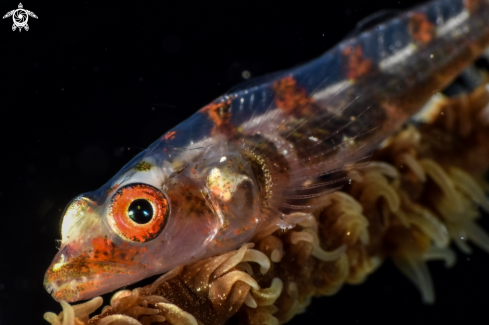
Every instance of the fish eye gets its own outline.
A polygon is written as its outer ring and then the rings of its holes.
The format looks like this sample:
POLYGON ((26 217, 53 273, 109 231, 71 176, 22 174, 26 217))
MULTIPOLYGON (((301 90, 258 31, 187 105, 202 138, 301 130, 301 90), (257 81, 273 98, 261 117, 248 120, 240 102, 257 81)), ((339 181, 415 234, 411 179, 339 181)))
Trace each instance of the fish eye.
POLYGON ((146 184, 138 183, 134 183, 125 186, 119 189, 113 196, 109 207, 108 216, 109 223, 114 231, 126 240, 143 243, 156 238, 162 231, 166 225, 169 213, 168 201, 163 193, 155 187, 146 184))
POLYGON ((132 202, 129 206, 128 211, 128 215, 130 219, 139 224, 145 224, 151 221, 154 214, 154 212, 151 204, 148 200, 144 199, 137 199, 132 202))

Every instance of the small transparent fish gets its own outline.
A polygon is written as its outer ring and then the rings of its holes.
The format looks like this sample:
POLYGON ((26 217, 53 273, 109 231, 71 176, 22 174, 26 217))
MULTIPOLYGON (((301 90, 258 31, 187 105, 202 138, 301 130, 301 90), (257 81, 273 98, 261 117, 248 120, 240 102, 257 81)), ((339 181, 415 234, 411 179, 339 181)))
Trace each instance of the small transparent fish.
POLYGON ((226 93, 165 134, 123 167, 121 171, 99 189, 76 197, 65 210, 61 228, 61 247, 45 275, 44 286, 56 300, 76 301, 90 298, 186 264, 241 247, 261 230, 273 226, 292 228, 320 207, 326 196, 341 188, 348 180, 345 176, 347 171, 367 162, 373 150, 425 104, 435 92, 446 86, 489 45, 489 0, 437 0, 399 15, 372 28, 354 34, 315 60, 304 65, 253 80, 226 93))

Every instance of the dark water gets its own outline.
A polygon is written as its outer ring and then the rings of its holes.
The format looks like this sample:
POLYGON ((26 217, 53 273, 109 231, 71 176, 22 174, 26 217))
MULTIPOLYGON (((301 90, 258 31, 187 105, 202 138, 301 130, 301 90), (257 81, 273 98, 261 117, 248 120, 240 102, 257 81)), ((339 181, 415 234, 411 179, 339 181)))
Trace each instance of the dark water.
MULTIPOLYGON (((256 4, 229 1, 226 5, 164 3, 158 4, 144 2, 103 5, 93 1, 73 1, 69 3, 23 2, 24 8, 36 13, 40 19, 29 18, 30 31, 11 32, 11 18, 0 21, 0 130, 1 134, 0 211, 0 325, 23 324, 48 324, 41 318, 45 311, 59 312, 62 308, 42 289, 43 274, 56 253, 55 240, 59 238, 59 219, 66 204, 77 194, 98 188, 135 155, 170 128, 231 87, 243 80, 243 71, 254 76, 290 67, 314 58, 336 43, 353 28, 357 21, 380 9, 410 7, 415 1, 321 1, 311 2, 256 4)), ((293 323, 399 323, 403 322, 434 323, 486 320, 489 261, 489 256, 476 249, 470 257, 461 257, 453 269, 446 271, 441 263, 431 263, 438 303, 430 307, 424 306, 415 288, 388 262, 361 286, 347 286, 335 296, 315 300, 306 313, 296 318, 293 323)), ((17 7, 17 1, 3 1, 0 5, 1 15, 17 7)))

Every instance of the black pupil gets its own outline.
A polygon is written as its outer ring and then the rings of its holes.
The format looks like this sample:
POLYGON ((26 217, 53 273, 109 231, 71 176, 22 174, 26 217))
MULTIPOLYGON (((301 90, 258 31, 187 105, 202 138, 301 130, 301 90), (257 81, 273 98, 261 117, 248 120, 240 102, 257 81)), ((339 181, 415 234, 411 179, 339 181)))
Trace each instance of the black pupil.
POLYGON ((154 213, 152 205, 146 200, 142 199, 138 199, 133 201, 130 205, 128 209, 128 214, 131 220, 139 224, 145 224, 149 222, 152 218, 154 213))

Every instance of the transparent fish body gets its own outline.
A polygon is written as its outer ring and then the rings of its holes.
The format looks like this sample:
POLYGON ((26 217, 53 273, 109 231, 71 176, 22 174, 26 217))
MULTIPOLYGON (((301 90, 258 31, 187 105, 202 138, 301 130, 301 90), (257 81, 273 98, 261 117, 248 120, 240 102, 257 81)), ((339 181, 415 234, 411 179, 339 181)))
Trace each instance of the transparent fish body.
POLYGON ((44 285, 54 298, 71 302, 92 297, 188 263, 234 249, 249 241, 257 232, 271 226, 289 228, 308 217, 332 193, 349 180, 344 177, 348 170, 367 161, 373 150, 425 104, 434 93, 447 85, 489 45, 489 0, 437 0, 407 12, 345 40, 317 59, 299 67, 262 77, 237 87, 214 101, 168 132, 132 160, 117 174, 98 190, 80 195, 69 204, 63 217, 61 248, 45 275, 44 285))

